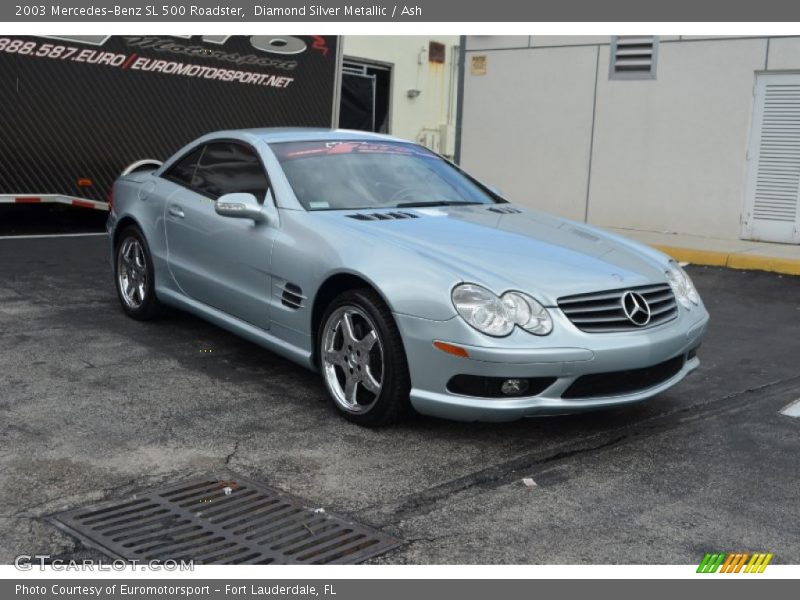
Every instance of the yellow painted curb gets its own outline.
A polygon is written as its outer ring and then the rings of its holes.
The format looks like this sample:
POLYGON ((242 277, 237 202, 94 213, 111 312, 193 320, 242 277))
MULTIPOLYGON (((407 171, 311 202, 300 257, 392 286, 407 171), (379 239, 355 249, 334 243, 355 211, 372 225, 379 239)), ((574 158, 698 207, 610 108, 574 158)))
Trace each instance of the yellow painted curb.
POLYGON ((655 248, 667 254, 676 260, 696 264, 712 266, 728 266, 729 253, 717 251, 710 251, 676 247, 658 245, 654 245, 655 248))
POLYGON ((759 270, 792 275, 800 275, 800 259, 793 259, 773 257, 742 253, 704 250, 658 245, 652 246, 677 260, 700 265, 719 266, 743 270, 759 270))
POLYGON ((736 269, 746 269, 761 270, 793 275, 800 275, 800 260, 796 259, 789 259, 743 254, 730 254, 728 261, 728 267, 736 269))

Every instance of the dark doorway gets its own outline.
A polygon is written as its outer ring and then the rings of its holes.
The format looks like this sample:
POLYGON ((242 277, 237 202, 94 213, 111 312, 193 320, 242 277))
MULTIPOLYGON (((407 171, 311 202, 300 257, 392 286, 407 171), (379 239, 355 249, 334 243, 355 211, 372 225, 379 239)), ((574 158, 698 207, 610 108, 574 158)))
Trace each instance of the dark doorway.
POLYGON ((355 59, 346 59, 343 64, 341 103, 340 108, 339 127, 350 129, 388 133, 390 128, 390 110, 391 66, 387 65, 362 62, 355 59))

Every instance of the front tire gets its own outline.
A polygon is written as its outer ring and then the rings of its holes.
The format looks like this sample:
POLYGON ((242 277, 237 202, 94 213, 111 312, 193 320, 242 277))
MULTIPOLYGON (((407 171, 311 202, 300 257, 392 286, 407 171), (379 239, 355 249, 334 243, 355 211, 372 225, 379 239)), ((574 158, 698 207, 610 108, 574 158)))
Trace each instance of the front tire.
POLYGON ((155 293, 155 278, 153 265, 148 246, 142 233, 137 226, 129 226, 120 233, 115 246, 115 278, 117 294, 123 309, 127 315, 135 319, 145 321, 155 318, 161 308, 155 293))
POLYGON ((347 420, 363 426, 378 427, 396 422, 410 410, 409 396, 410 381, 405 353, 400 335, 390 311, 378 294, 368 288, 345 292, 338 296, 325 311, 317 337, 320 367, 326 387, 336 407, 347 420))

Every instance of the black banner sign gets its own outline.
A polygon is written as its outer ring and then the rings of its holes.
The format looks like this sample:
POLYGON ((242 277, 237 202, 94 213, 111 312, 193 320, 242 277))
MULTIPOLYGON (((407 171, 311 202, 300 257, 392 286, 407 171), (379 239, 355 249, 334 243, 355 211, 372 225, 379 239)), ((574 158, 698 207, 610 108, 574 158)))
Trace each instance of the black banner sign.
POLYGON ((185 144, 203 134, 216 130, 280 126, 332 126, 336 97, 338 39, 333 36, 76 36, 40 37, 0 35, 0 130, 0 195, 59 194, 104 201, 112 182, 129 163, 148 158, 163 160, 185 144))

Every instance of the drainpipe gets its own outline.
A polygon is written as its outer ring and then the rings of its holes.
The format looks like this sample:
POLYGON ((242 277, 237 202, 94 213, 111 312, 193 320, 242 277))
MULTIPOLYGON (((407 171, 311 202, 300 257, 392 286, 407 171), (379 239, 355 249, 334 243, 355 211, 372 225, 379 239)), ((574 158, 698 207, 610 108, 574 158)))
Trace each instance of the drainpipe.
POLYGON ((466 53, 465 51, 466 41, 466 36, 460 36, 458 59, 458 90, 456 114, 455 135, 455 143, 454 162, 460 165, 461 153, 462 125, 464 92, 465 62, 466 53))

